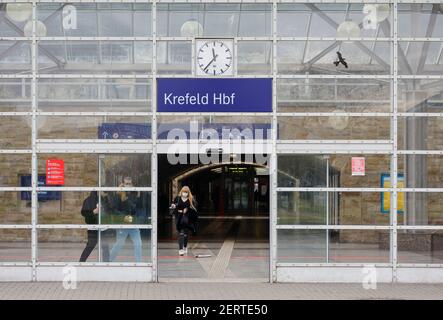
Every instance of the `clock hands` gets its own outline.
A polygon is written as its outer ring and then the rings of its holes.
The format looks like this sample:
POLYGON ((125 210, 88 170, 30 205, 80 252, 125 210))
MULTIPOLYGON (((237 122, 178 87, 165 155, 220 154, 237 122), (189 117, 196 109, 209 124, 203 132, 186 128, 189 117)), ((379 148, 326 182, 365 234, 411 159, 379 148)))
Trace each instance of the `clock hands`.
POLYGON ((219 56, 215 54, 215 52, 214 48, 212 48, 213 58, 214 61, 216 61, 216 57, 219 56))
POLYGON ((213 58, 206 66, 203 70, 206 72, 207 69, 212 63, 213 62, 217 59, 215 58, 219 55, 215 55, 213 58))

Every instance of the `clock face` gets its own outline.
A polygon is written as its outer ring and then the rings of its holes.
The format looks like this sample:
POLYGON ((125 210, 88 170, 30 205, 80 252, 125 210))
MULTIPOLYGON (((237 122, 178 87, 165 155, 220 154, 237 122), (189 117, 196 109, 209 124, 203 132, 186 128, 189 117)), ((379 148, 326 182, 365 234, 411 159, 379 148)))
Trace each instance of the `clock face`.
POLYGON ((231 75, 232 73, 233 58, 232 49, 232 43, 219 40, 205 40, 197 42, 197 55, 196 53, 197 62, 198 74, 203 75, 210 75, 214 76, 221 75, 231 75))

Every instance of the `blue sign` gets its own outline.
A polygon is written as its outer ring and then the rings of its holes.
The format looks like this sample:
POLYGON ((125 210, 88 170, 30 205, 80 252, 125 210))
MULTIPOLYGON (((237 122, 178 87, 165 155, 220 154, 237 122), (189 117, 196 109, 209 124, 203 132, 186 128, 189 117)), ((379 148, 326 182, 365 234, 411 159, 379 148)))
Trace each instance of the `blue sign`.
MULTIPOLYGON (((61 196, 61 192, 59 191, 40 191, 37 193, 38 201, 60 200, 61 196)), ((20 177, 20 186, 23 187, 30 187, 31 185, 31 175, 23 175, 21 176, 20 177)), ((46 175, 39 175, 38 178, 38 187, 42 187, 46 186, 46 175)), ((21 191, 21 200, 24 200, 31 201, 31 192, 29 191, 21 191)))
POLYGON ((157 112, 272 112, 272 79, 268 78, 247 78, 235 79, 231 78, 215 79, 191 78, 161 78, 157 80, 157 112))
POLYGON ((98 138, 101 139, 150 139, 151 135, 151 127, 149 124, 141 123, 102 123, 98 128, 98 138))

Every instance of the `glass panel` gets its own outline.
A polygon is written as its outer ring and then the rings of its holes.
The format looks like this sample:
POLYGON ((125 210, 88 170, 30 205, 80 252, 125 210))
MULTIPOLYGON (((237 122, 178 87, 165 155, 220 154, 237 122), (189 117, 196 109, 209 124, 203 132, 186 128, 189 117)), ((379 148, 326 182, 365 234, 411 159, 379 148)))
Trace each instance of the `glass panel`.
POLYGON ((441 52, 442 44, 440 41, 434 42, 425 42, 417 41, 405 42, 400 41, 398 47, 398 68, 399 74, 404 75, 436 74, 441 74, 443 69, 443 60, 441 52))
POLYGON ((38 105, 39 111, 48 112, 58 111, 63 112, 149 112, 151 109, 151 80, 141 79, 39 79, 38 85, 39 101, 38 105))
POLYGON ((0 149, 31 149, 31 129, 32 125, 30 116, 0 116, 0 149))
POLYGON ((398 230, 397 235, 398 263, 434 263, 443 264, 443 232, 440 230, 398 230))
POLYGON ((389 192, 384 193, 366 192, 315 192, 294 191, 290 192, 278 192, 278 203, 277 224, 293 224, 304 225, 326 224, 326 220, 330 225, 390 225, 389 213, 390 207, 389 192))
POLYGON ((139 116, 135 117, 115 116, 90 116, 86 117, 76 116, 40 116, 37 118, 38 128, 38 135, 39 139, 122 139, 149 139, 151 135, 150 117, 143 117, 139 116))
POLYGON ((429 155, 416 154, 412 155, 399 155, 398 160, 398 168, 399 172, 404 173, 401 177, 402 185, 399 187, 414 188, 443 188, 443 174, 442 170, 443 166, 443 155, 429 155))
POLYGON ((365 4, 354 3, 350 4, 341 3, 333 4, 279 4, 277 9, 278 33, 279 36, 285 36, 302 37, 306 36, 317 37, 335 37, 337 34, 337 28, 344 22, 353 22, 356 26, 357 33, 362 37, 390 37, 390 4, 373 4, 369 3, 365 4), (375 19, 371 17, 370 10, 375 14, 375 19))
POLYGON ((30 176, 31 172, 31 154, 0 154, 0 187, 23 187, 28 186, 25 176, 30 176))
POLYGON ((390 192, 329 192, 328 196, 329 208, 328 220, 331 225, 390 225, 390 192))
POLYGON ((150 230, 146 229, 107 229, 100 232, 96 230, 74 229, 38 229, 38 241, 39 245, 38 256, 38 262, 78 262, 79 260, 89 262, 151 262, 151 257, 150 249, 151 241, 150 230), (90 256, 84 251, 91 251, 90 256), (100 239, 100 245, 98 245, 98 239, 100 239), (98 247, 100 247, 100 258, 99 251, 98 247))
POLYGON ((326 156, 310 155, 278 155, 277 161, 278 167, 278 187, 326 187, 326 177, 327 173, 326 162, 326 156))
POLYGON ((440 12, 442 7, 437 3, 433 4, 429 3, 408 4, 404 3, 398 5, 398 33, 399 37, 427 37, 425 38, 434 37, 439 38, 443 37, 443 17, 440 12), (435 21, 435 25, 428 31, 431 21, 435 21))
POLYGON ((398 97, 399 95, 398 108, 398 112, 409 112, 418 113, 423 112, 428 113, 439 112, 443 112, 443 80, 425 80, 417 79, 415 80, 400 80, 398 88, 398 97))
POLYGON ((263 75, 267 74, 271 74, 272 64, 271 66, 272 54, 272 42, 268 41, 253 41, 255 42, 247 41, 238 41, 237 56, 238 61, 237 64, 238 74, 259 74, 263 75))
POLYGON ((0 41, 0 74, 22 74, 31 73, 32 66, 31 59, 31 42, 27 41, 0 41))
POLYGON ((309 41, 279 41, 277 45, 277 68, 279 74, 369 74, 390 74, 390 42, 360 41, 319 41, 311 40, 309 41), (346 65, 341 63, 337 65, 333 63, 338 60, 337 51, 340 52, 346 65))
POLYGON ((278 139, 285 140, 317 140, 315 139, 328 140, 342 139, 349 140, 362 140, 381 139, 388 140, 390 137, 390 119, 387 117, 356 117, 340 116, 337 112, 337 116, 327 117, 288 117, 282 116, 278 117, 278 139))
POLYGON ((277 261, 280 263, 326 263, 326 230, 277 230, 277 261))
POLYGON ((380 187, 382 174, 389 174, 390 168, 390 155, 278 155, 278 185, 282 187, 367 187, 376 188, 380 187), (352 170, 352 161, 353 157, 364 158, 364 173, 359 173, 352 170), (329 182, 327 183, 326 173, 329 172, 329 182))
POLYGON ((119 191, 117 192, 100 192, 101 202, 101 224, 151 224, 151 192, 131 191, 119 191))
POLYGON ((101 238, 103 243, 104 249, 103 261, 118 262, 124 263, 127 262, 147 263, 151 262, 151 230, 147 229, 137 229, 108 229, 101 232, 101 238), (105 255, 109 252, 109 256, 105 255), (107 247, 108 251, 105 251, 107 247))
POLYGON ((191 74, 192 64, 191 58, 192 52, 192 43, 183 41, 158 41, 157 44, 157 72, 160 74, 191 74))
POLYGON ((150 165, 151 159, 151 154, 86 154, 82 153, 74 154, 65 154, 39 154, 38 161, 39 173, 44 176, 47 168, 47 161, 55 159, 64 161, 64 186, 69 187, 95 187, 99 186, 104 187, 119 187, 124 181, 124 177, 131 177, 133 187, 149 187, 151 183, 151 169, 150 165))
POLYGON ((404 225, 443 225, 443 203, 442 194, 437 192, 406 192, 404 193, 400 193, 399 200, 402 206, 398 219, 398 223, 404 225))
POLYGON ((325 224, 326 222, 327 201, 326 192, 303 192, 296 191, 292 192, 277 192, 277 199, 278 206, 277 213, 277 223, 284 225, 296 224, 299 225, 306 224, 304 225, 325 224))
POLYGON ((38 210, 38 224, 96 224, 94 220, 94 216, 90 213, 82 212, 82 205, 90 193, 89 191, 43 191, 38 194, 39 199, 38 210))
POLYGON ((390 234, 389 230, 329 230, 329 263, 389 263, 390 261, 389 249, 390 243, 390 234))
POLYGON ((151 36, 151 4, 100 3, 95 4, 77 3, 67 4, 63 3, 39 3, 37 7, 37 18, 45 24, 47 31, 47 36, 69 36, 92 37, 98 36, 115 37, 151 36))
POLYGON ((31 224, 31 201, 30 197, 30 192, 6 192, 0 191, 0 201, 2 204, 0 207, 0 224, 31 224))
POLYGON ((443 150, 443 117, 404 117, 398 116, 398 143, 399 149, 408 150, 443 150))
POLYGON ((31 262, 31 230, 27 229, 0 229, 0 262, 31 262))
POLYGON ((0 111, 9 112, 29 112, 31 108, 31 79, 0 79, 0 111))
POLYGON ((195 139, 199 138, 214 139, 250 139, 254 138, 261 139, 271 139, 271 118, 262 116, 242 116, 240 122, 237 117, 227 116, 194 116, 182 115, 179 120, 174 116, 158 116, 158 138, 163 139, 190 138, 195 139))
POLYGON ((277 79, 277 112, 340 112, 391 112, 390 99, 390 80, 377 80, 337 79, 277 79))
POLYGON ((2 18, 0 20, 0 37, 21 37, 25 36, 24 31, 26 25, 27 34, 29 31, 30 22, 32 18, 32 4, 28 2, 29 3, 11 3, 13 2, 4 4, 0 8, 0 14, 2 18))
POLYGON ((271 5, 267 4, 211 4, 158 4, 157 9, 157 27, 159 36, 199 36, 210 37, 221 36, 225 37, 230 36, 270 36, 272 27, 272 14, 271 5))
POLYGON ((99 224, 122 224, 126 225, 133 224, 149 224, 151 221, 151 192, 125 191, 114 192, 74 191, 48 191, 39 193, 39 206, 38 210, 39 224, 90 224, 94 225, 99 224), (98 194, 100 194, 100 202, 101 206, 96 207, 99 202, 98 194))
MULTIPOLYGON (((99 262, 99 255, 97 241, 98 230, 74 229, 37 229, 38 245, 37 258, 38 262, 78 262, 83 253, 86 248, 89 239, 90 254, 87 258, 87 262, 99 262)), ((102 246, 101 254, 106 253, 102 246)))
POLYGON ((151 72, 152 54, 152 42, 148 41, 43 41, 39 43, 38 66, 41 73, 91 73, 91 71, 104 74, 115 73, 141 73, 145 74, 151 72))

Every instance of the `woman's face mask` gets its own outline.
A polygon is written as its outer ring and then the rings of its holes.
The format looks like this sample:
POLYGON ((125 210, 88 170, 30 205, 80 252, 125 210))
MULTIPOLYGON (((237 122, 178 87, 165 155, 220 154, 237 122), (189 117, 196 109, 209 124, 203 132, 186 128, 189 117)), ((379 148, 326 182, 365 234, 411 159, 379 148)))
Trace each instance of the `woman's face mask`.
POLYGON ((182 192, 182 197, 187 198, 188 197, 188 193, 186 192, 182 192))

